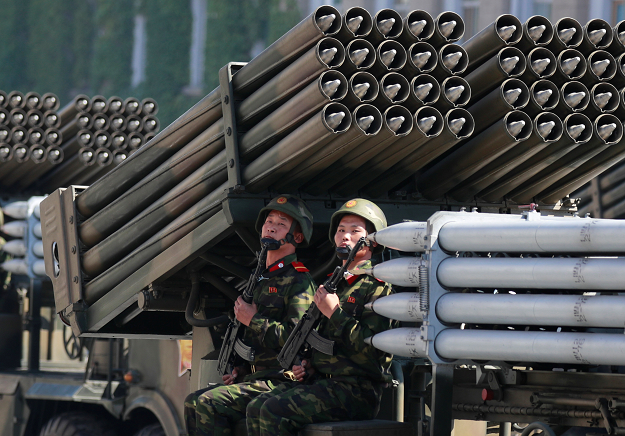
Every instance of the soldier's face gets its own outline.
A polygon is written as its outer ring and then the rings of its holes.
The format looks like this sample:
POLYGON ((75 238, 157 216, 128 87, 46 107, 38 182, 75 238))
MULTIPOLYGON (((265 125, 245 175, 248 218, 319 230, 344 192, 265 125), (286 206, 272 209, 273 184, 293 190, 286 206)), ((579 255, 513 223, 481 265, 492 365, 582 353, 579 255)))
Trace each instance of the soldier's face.
POLYGON ((280 240, 285 238, 290 228, 293 221, 293 218, 283 212, 272 210, 268 215, 262 227, 262 238, 271 238, 276 240, 280 240))
MULTIPOLYGON (((350 245, 353 248, 360 238, 367 235, 365 218, 355 215, 344 215, 340 221, 334 239, 337 247, 350 245)), ((355 258, 357 259, 369 251, 368 247, 363 247, 355 258)))

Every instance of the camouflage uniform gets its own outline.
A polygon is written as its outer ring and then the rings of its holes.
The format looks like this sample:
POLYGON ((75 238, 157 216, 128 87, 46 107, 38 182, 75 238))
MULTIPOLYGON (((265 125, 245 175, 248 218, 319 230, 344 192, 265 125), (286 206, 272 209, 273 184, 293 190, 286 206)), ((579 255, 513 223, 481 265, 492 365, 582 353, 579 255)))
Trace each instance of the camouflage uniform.
POLYGON ((255 349, 255 360, 253 364, 257 371, 246 376, 243 382, 231 385, 219 385, 195 392, 188 396, 185 401, 185 419, 189 435, 230 435, 232 427, 237 421, 245 417, 245 409, 250 400, 262 393, 272 390, 289 380, 283 374, 276 358, 294 326, 301 318, 311 303, 315 288, 312 278, 304 266, 296 261, 296 255, 292 254, 273 264, 263 271, 261 279, 254 292, 254 298, 258 311, 244 331, 243 342, 255 349))
MULTIPOLYGON (((312 380, 303 383, 295 382, 283 384, 272 391, 261 395, 251 401, 247 408, 247 435, 292 435, 307 424, 317 422, 372 419, 378 413, 382 387, 391 380, 389 369, 392 356, 364 343, 364 339, 390 328, 392 320, 363 309, 365 304, 392 293, 391 286, 366 275, 349 276, 340 282, 337 292, 340 298, 340 305, 330 319, 323 317, 317 331, 324 337, 335 341, 335 356, 329 356, 314 350, 310 360, 315 371, 312 380)), ((366 261, 359 268, 371 268, 371 261, 366 261)))

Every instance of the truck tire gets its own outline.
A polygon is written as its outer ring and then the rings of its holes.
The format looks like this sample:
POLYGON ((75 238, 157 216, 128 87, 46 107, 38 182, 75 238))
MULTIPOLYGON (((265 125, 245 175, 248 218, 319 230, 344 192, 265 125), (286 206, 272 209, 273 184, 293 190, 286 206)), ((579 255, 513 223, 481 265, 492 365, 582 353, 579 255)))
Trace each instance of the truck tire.
POLYGON ((97 415, 84 412, 73 411, 59 414, 50 419, 40 432, 39 436, 116 436, 117 432, 113 423, 97 415))
POLYGON ((164 430, 160 424, 159 423, 155 423, 142 428, 142 429, 137 432, 134 436, 166 436, 166 434, 164 430))

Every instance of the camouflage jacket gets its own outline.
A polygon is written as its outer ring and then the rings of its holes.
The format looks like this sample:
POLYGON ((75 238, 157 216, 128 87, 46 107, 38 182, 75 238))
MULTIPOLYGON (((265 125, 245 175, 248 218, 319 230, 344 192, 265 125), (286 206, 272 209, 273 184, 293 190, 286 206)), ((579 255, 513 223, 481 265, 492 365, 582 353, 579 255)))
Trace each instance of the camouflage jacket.
POLYGON ((276 358, 282 347, 288 338, 295 325, 302 317, 313 300, 314 292, 316 288, 310 275, 304 265, 297 262, 295 253, 286 257, 271 265, 262 272, 261 278, 254 291, 253 301, 257 306, 257 311, 244 333, 243 342, 255 349, 255 365, 271 368, 281 368, 276 358))
MULTIPOLYGON (((330 356, 313 349, 312 365, 316 371, 322 374, 330 374, 334 377, 339 376, 351 376, 362 377, 376 381, 389 382, 391 378, 389 371, 392 355, 381 351, 370 345, 365 344, 364 339, 391 328, 393 321, 387 318, 364 309, 364 305, 392 293, 391 285, 366 275, 351 275, 341 280, 337 292, 340 302, 339 308, 335 311, 330 319, 323 316, 318 328, 320 335, 335 342, 335 355, 330 356)), ((371 260, 359 265, 359 268, 371 268, 371 260)))

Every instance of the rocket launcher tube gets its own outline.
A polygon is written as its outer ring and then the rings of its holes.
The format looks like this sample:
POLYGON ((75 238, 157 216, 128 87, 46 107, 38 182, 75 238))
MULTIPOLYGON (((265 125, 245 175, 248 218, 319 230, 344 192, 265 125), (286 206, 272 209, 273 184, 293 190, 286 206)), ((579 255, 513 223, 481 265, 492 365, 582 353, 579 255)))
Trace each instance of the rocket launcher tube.
POLYGON ((433 17, 426 11, 422 10, 412 10, 403 21, 403 30, 398 39, 404 46, 408 47, 413 44, 421 41, 425 41, 431 38, 435 30, 433 17))
POLYGON ((506 14, 498 16, 495 21, 486 27, 463 44, 463 47, 468 55, 469 61, 466 71, 472 71, 504 47, 518 43, 522 36, 523 32, 522 25, 519 19, 513 15, 506 14))
POLYGON ((521 51, 514 47, 508 47, 502 49, 495 55, 464 77, 471 87, 474 99, 478 100, 508 78, 520 76, 525 70, 526 66, 526 57, 521 51))

